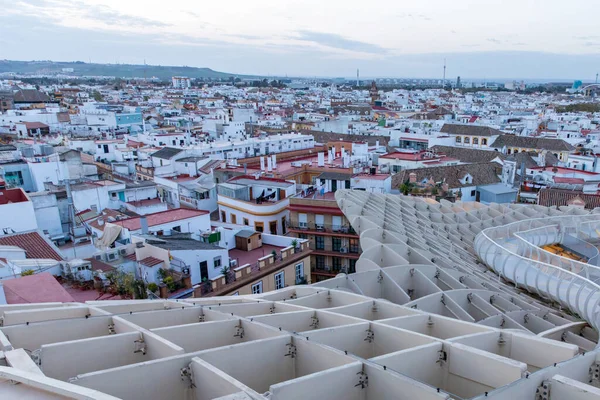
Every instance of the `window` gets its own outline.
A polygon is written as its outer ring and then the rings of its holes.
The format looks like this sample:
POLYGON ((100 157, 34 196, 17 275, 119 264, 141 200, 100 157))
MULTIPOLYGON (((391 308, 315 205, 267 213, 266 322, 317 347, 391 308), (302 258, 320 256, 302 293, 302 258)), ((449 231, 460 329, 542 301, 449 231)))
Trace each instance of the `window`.
POLYGON ((456 143, 461 143, 462 140, 461 137, 457 136, 456 139, 456 143))
POLYGON ((269 229, 271 234, 276 235, 277 233, 277 221, 270 221, 269 224, 269 229))
POLYGON ((315 215, 315 224, 317 229, 324 229, 324 215, 315 215))
POLYGON ((315 249, 318 250, 324 250, 325 247, 324 242, 324 237, 322 236, 315 236, 315 249))
POLYGON ((173 231, 177 232, 181 232, 181 226, 175 226, 177 227, 173 227, 172 230, 173 231))
POLYGON ((264 223, 262 222, 256 222, 255 220, 255 231, 260 232, 264 232, 264 223))
POLYGON ((25 183, 24 182, 21 171, 13 171, 9 172, 5 172, 5 183, 11 186, 21 186, 25 183))
POLYGON ((275 285, 275 290, 281 289, 285 287, 284 271, 282 271, 274 275, 275 285))
POLYGON ((342 226, 342 217, 340 216, 332 216, 332 230, 335 231, 340 231, 342 226))
POLYGON ((223 223, 227 222, 226 217, 226 213, 225 211, 221 211, 221 218, 222 222, 225 222, 223 223))
POLYGON ((349 274, 357 272, 356 271, 356 264, 357 260, 355 259, 349 259, 349 265, 348 272, 349 274))
POLYGON ((333 251, 338 251, 338 253, 341 249, 342 243, 342 239, 338 237, 333 237, 332 240, 332 247, 333 251))
POLYGON ((262 284, 262 280, 251 286, 252 294, 259 294, 263 292, 262 284))
POLYGON ((308 235, 304 233, 298 233, 297 236, 297 238, 302 239, 308 239, 308 235))
POLYGON ((482 145, 487 145, 487 140, 488 139, 484 138, 482 140, 482 145))
POLYGON ((316 256, 315 263, 316 261, 316 268, 319 269, 324 270, 325 268, 325 257, 323 256, 316 256))
POLYGON ((303 262, 300 263, 295 265, 295 283, 297 284, 303 281, 305 277, 304 276, 304 266, 303 262))
POLYGON ((479 138, 473 138, 473 143, 474 145, 478 145, 479 143, 479 138))
POLYGON ((235 214, 231 214, 231 223, 233 224, 237 224, 237 216, 235 214))
POLYGON ((333 270, 336 271, 336 272, 341 270, 342 266, 341 258, 337 257, 332 257, 332 262, 333 270))
POLYGON ((352 253, 358 253, 359 251, 359 239, 355 238, 351 238, 353 239, 349 239, 349 252, 352 253))
POLYGON ((307 228, 307 214, 301 213, 299 213, 298 216, 298 221, 299 225, 297 225, 301 228, 307 228))
POLYGON ((464 144, 470 144, 470 139, 469 137, 465 137, 464 140, 464 144))
POLYGON ((215 269, 220 268, 222 264, 221 257, 222 256, 216 256, 218 257, 214 257, 213 263, 214 261, 214 267, 215 269))
POLYGON ((243 225, 248 226, 249 224, 249 220, 247 218, 243 218, 243 225))
POLYGON ((476 195, 476 191, 474 189, 473 191, 472 189, 471 194, 472 197, 476 195))

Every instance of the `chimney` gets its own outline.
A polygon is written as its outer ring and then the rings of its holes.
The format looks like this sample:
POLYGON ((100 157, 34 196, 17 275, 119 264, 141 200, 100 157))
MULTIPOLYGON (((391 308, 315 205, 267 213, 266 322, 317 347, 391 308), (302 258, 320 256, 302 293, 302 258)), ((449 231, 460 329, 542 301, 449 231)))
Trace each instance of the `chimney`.
POLYGON ((272 155, 272 168, 274 169, 278 168, 277 167, 276 155, 274 155, 276 154, 272 155))
POLYGON ((324 154, 323 152, 319 152, 318 155, 318 166, 320 167, 324 167, 324 154))
POLYGON ((264 171, 265 169, 265 160, 263 156, 261 156, 260 159, 260 167, 261 171, 264 171))
POLYGON ((146 216, 141 216, 140 218, 141 232, 143 235, 147 235, 148 233, 148 225, 147 221, 146 216))
POLYGON ((248 174, 247 173, 247 163, 245 163, 243 164, 244 170, 244 175, 248 174))
POLYGON ((416 173, 413 172, 409 174, 409 182, 412 183, 416 183, 417 179, 417 177, 416 173))
POLYGON ((272 167, 272 160, 270 156, 267 156, 267 170, 268 172, 272 172, 273 168, 272 167))

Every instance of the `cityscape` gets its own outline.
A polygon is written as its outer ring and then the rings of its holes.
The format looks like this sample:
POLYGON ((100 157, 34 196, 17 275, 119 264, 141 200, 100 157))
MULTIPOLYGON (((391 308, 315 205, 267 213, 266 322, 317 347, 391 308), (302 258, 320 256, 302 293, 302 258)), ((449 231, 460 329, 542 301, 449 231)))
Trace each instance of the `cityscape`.
POLYGON ((371 6, 335 1, 326 4, 262 2, 254 7, 236 0, 194 8, 182 0, 169 5, 105 1, 22 0, 0 10, 0 141, 0 399, 362 400, 421 399, 600 400, 600 61, 592 21, 572 22, 583 9, 564 11, 552 0, 538 14, 540 24, 526 23, 530 5, 508 0, 501 8, 464 0, 397 6, 381 1, 371 6), (16 28, 30 23, 31 33, 16 28))

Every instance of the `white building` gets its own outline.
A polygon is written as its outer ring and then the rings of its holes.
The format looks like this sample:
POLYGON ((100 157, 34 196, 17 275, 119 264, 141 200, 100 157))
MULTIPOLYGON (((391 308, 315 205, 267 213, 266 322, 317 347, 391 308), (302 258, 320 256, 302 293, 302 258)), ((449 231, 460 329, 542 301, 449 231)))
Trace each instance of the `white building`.
POLYGON ((176 76, 172 77, 172 86, 177 89, 187 89, 191 87, 191 79, 187 77, 176 76))

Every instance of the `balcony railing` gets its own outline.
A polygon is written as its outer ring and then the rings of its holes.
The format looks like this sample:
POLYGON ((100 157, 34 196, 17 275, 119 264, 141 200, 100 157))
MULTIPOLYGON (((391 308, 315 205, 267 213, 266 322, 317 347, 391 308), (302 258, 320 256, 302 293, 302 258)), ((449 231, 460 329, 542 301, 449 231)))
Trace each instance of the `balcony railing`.
POLYGON ((344 244, 339 247, 329 243, 325 243, 325 244, 321 246, 314 242, 309 243, 309 247, 311 250, 338 253, 341 255, 348 254, 358 254, 359 250, 358 246, 349 246, 344 244))
POLYGON ((352 273, 356 272, 354 267, 347 265, 335 266, 327 264, 322 264, 320 265, 314 261, 311 265, 311 272, 317 274, 321 273, 324 274, 329 274, 336 275, 340 273, 352 273))
POLYGON ((300 222, 292 221, 287 224, 288 229, 301 230, 322 232, 327 233, 336 233, 356 235, 355 230, 349 225, 320 224, 316 223, 300 222))

